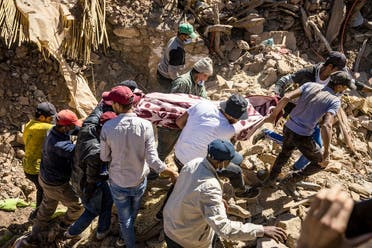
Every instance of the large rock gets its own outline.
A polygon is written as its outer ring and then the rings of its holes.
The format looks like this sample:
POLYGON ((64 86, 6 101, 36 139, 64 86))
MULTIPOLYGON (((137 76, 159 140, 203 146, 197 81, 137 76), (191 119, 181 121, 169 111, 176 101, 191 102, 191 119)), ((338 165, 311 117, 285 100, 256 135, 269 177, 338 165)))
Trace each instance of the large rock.
POLYGON ((283 75, 290 74, 288 73, 292 72, 292 69, 290 65, 289 65, 287 61, 283 60, 279 60, 277 64, 277 67, 279 74, 283 75))
POLYGON ((262 154, 258 155, 258 157, 262 162, 267 163, 271 165, 273 165, 275 161, 276 158, 277 157, 271 154, 265 153, 266 154, 262 154))
POLYGON ((265 146, 262 144, 257 144, 252 146, 248 149, 247 149, 246 153, 243 155, 247 156, 255 154, 262 154, 265 150, 265 146))
POLYGON ((326 167, 325 171, 331 172, 337 174, 339 174, 343 165, 339 162, 335 162, 333 161, 326 167))
POLYGON ((264 73, 257 79, 261 81, 261 82, 265 87, 269 87, 275 83, 278 79, 277 70, 273 68, 269 67, 271 68, 266 69, 264 73))
POLYGON ((285 214, 279 217, 280 221, 279 220, 278 226, 281 227, 285 230, 286 230, 288 236, 287 237, 286 245, 291 248, 295 248, 300 234, 301 224, 301 219, 291 214, 285 214))

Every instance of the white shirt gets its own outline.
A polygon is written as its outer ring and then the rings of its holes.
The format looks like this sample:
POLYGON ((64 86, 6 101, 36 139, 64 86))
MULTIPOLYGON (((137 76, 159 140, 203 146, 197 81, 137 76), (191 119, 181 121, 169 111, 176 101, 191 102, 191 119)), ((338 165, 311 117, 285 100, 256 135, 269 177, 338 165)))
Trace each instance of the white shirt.
POLYGON ((323 85, 327 85, 329 83, 330 79, 330 77, 328 77, 324 80, 321 80, 320 77, 320 69, 323 65, 323 63, 319 65, 316 69, 316 82, 323 85))
POLYGON ((216 105, 209 101, 203 101, 187 110, 189 116, 188 117, 187 122, 180 135, 175 147, 175 155, 180 162, 184 164, 196 158, 203 158, 207 156, 207 152, 208 144, 217 138, 228 140, 232 138, 235 134, 235 129, 228 121, 216 105))

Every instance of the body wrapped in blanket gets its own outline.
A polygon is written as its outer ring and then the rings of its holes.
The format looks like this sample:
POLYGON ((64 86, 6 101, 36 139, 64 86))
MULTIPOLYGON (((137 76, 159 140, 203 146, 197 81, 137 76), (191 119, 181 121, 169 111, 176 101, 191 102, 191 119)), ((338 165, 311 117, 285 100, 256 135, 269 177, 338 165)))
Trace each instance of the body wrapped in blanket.
MULTIPOLYGON (((175 122, 177 118, 183 114, 188 108, 202 101, 209 101, 207 100, 193 95, 183 94, 151 93, 144 95, 135 108, 135 111, 138 116, 151 121, 154 125, 173 129, 178 128, 175 122)), ((247 109, 248 113, 248 120, 241 120, 234 125, 236 135, 233 137, 237 140, 248 140, 254 132, 263 124, 264 118, 266 116, 270 113, 271 109, 275 107, 277 103, 277 99, 275 97, 254 95, 256 96, 247 96, 246 98, 249 104, 247 109)), ((217 105, 219 105, 219 101, 212 101, 217 105)))

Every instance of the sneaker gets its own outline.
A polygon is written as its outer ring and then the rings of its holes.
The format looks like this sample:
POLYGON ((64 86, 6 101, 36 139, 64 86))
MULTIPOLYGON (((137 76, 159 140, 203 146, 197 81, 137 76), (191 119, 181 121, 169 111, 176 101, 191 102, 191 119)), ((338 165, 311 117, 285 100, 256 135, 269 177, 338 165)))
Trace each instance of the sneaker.
POLYGON ((160 222, 161 221, 163 221, 163 213, 164 212, 161 211, 157 212, 157 213, 154 218, 156 220, 160 222))
POLYGON ((24 235, 22 236, 15 241, 13 245, 14 248, 24 248, 37 247, 37 244, 33 244, 33 243, 29 241, 30 236, 28 235, 24 235))
POLYGON ((65 232, 64 233, 64 238, 67 239, 71 239, 75 238, 79 236, 79 233, 78 235, 74 235, 70 234, 68 230, 65 232))
POLYGON ((244 198, 246 199, 255 198, 259 195, 260 191, 257 187, 254 187, 250 188, 246 187, 246 190, 241 192, 235 192, 235 196, 239 198, 244 198))
POLYGON ((118 238, 115 244, 115 247, 120 248, 121 247, 125 247, 125 243, 123 239, 122 238, 118 238))
POLYGON ((252 145, 256 144, 259 140, 261 140, 265 139, 265 131, 268 129, 263 129, 259 131, 260 132, 255 135, 254 136, 252 140, 252 145))
POLYGON ((109 229, 103 232, 99 232, 97 231, 96 235, 96 239, 99 241, 103 240, 109 233, 110 231, 110 227, 109 229))

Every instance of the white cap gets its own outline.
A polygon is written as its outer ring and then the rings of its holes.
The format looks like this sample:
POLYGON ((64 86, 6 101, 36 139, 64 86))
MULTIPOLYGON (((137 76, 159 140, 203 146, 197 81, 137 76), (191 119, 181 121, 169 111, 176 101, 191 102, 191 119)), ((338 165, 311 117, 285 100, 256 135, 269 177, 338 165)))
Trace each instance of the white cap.
POLYGON ((213 74, 213 62, 211 58, 207 57, 205 57, 196 62, 193 67, 197 72, 202 73, 209 75, 209 76, 213 74))

